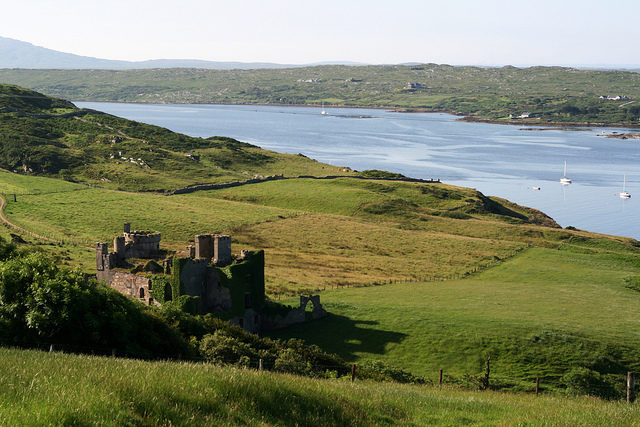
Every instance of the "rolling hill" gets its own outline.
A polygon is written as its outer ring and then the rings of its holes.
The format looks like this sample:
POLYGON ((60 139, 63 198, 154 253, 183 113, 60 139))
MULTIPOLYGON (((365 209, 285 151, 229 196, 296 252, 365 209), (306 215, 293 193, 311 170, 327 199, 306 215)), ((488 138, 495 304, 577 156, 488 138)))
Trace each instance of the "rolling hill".
POLYGON ((142 61, 129 61, 104 59, 77 55, 58 51, 34 45, 30 43, 0 36, 0 68, 14 69, 18 68, 23 69, 136 69, 159 68, 191 68, 214 69, 248 69, 271 68, 284 68, 294 66, 290 65, 262 62, 250 62, 210 61, 190 59, 158 59, 142 61))
MULTIPOLYGON (((213 231, 232 234, 236 253, 239 248, 265 249, 267 291, 272 299, 293 304, 295 295, 320 292, 331 317, 274 333, 279 338, 303 338, 354 363, 383 362, 427 377, 444 368, 451 382, 476 385, 487 357, 491 357, 497 388, 529 391, 538 376, 548 390, 568 390, 579 385, 581 392, 612 398, 622 396, 624 372, 640 369, 640 342, 635 332, 640 306, 640 244, 632 239, 561 228, 543 213, 468 189, 440 183, 369 179, 354 173, 347 177, 317 180, 338 170, 301 156, 276 154, 225 137, 192 138, 153 126, 141 124, 89 110, 80 110, 65 101, 7 85, 0 87, 0 162, 8 170, 0 172, 0 190, 7 200, 5 212, 10 221, 26 229, 51 238, 60 243, 43 242, 24 234, 25 247, 44 252, 61 263, 81 267, 87 274, 95 270, 94 242, 110 240, 125 221, 162 232, 164 250, 179 250, 196 234, 213 231), (252 174, 279 173, 318 176, 274 180, 227 188, 208 189, 186 194, 144 191, 170 189, 199 182, 220 182, 244 179, 252 174)), ((368 176, 390 176, 378 171, 368 176)))
POLYGON ((619 70, 582 70, 565 67, 540 67, 518 68, 510 66, 492 68, 430 64, 412 65, 374 65, 360 66, 328 65, 278 69, 234 70, 173 69, 121 70, 0 70, 0 82, 20 85, 49 95, 74 100, 161 103, 279 104, 288 105, 314 105, 391 108, 414 111, 447 111, 476 120, 492 120, 500 123, 535 124, 562 123, 640 126, 640 105, 636 102, 640 97, 640 73, 619 70), (600 99, 602 95, 628 97, 620 100, 600 99))
POLYGON ((111 188, 164 191, 199 183, 224 182, 278 174, 291 175, 322 175, 335 174, 338 169, 301 156, 282 154, 269 151, 225 137, 195 138, 172 132, 167 129, 126 120, 96 111, 79 109, 69 102, 47 97, 35 92, 8 85, 0 85, 0 167, 7 170, 61 177, 65 179, 111 188))

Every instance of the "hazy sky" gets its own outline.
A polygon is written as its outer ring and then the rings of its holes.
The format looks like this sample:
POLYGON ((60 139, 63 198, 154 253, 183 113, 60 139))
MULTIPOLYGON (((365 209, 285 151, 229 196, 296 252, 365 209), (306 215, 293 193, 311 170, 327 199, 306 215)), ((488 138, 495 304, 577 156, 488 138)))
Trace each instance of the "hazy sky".
POLYGON ((429 62, 456 64, 508 65, 577 65, 597 64, 602 65, 640 64, 640 26, 636 23, 640 12, 640 0, 530 0, 526 1, 478 0, 322 0, 318 1, 284 0, 177 0, 173 1, 157 0, 0 0, 0 36, 14 38, 52 49, 88 56, 112 59, 137 60, 165 58, 186 58, 225 61, 263 61, 283 63, 305 63, 335 60, 372 63, 429 62))

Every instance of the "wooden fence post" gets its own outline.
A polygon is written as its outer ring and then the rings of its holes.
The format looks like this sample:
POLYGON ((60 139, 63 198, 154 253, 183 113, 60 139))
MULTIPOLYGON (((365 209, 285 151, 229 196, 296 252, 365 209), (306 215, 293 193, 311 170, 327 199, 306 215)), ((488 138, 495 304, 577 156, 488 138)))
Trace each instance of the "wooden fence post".
POLYGON ((634 402, 635 398, 635 380, 634 373, 632 372, 628 372, 627 377, 627 402, 630 403, 634 402))
POLYGON ((535 395, 538 396, 539 392, 539 377, 536 377, 536 378, 535 395))
POLYGON ((263 360, 261 357, 259 360, 258 366, 258 370, 261 371, 263 370, 263 360))
POLYGON ((355 381, 356 369, 356 365, 354 364, 352 364, 351 377, 351 382, 353 382, 355 381))
POLYGON ((52 344, 50 344, 49 352, 54 352, 54 345, 52 344))
POLYGON ((442 385, 443 375, 443 370, 441 369, 439 370, 439 374, 438 385, 440 386, 442 385))
POLYGON ((487 359, 485 369, 484 381, 483 385, 485 390, 489 388, 490 368, 490 355, 487 359))

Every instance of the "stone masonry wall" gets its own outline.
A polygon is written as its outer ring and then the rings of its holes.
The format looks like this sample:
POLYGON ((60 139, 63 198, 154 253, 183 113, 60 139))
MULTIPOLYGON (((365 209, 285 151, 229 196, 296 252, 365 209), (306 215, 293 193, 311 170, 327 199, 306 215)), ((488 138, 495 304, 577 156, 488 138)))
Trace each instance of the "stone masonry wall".
POLYGON ((221 286, 216 269, 209 265, 209 260, 205 259, 188 259, 181 268, 180 279, 184 287, 184 291, 186 295, 195 296, 199 297, 202 305, 203 312, 223 312, 229 310, 232 304, 230 292, 228 288, 221 286))
POLYGON ((214 250, 213 237, 211 234, 207 234, 203 235, 195 235, 195 258, 202 259, 212 259, 214 254, 214 250))
POLYGON ((232 261, 231 244, 231 236, 227 235, 213 235, 214 242, 213 261, 215 265, 221 266, 229 265, 232 261))
POLYGON ((160 305, 152 299, 150 295, 151 284, 151 280, 145 277, 126 272, 117 271, 113 273, 110 283, 111 287, 121 293, 143 302, 147 305, 155 304, 160 305))
POLYGON ((159 246, 161 239, 161 233, 147 234, 142 234, 133 232, 135 233, 124 233, 125 247, 124 246, 125 252, 122 256, 124 258, 150 258, 159 255, 159 246))

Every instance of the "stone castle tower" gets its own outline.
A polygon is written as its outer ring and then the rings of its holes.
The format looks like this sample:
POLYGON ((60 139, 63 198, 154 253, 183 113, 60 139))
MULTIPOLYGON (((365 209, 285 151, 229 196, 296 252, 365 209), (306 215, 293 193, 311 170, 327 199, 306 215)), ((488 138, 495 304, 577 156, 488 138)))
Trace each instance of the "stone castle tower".
POLYGON ((231 247, 231 236, 227 235, 209 234, 195 235, 195 258, 211 260, 215 266, 225 266, 231 264, 232 260, 231 247))

